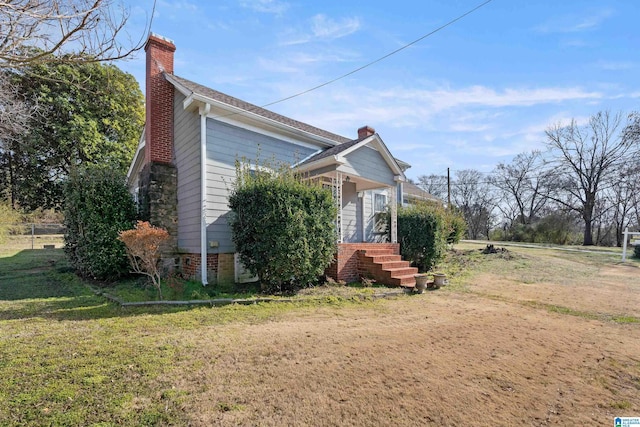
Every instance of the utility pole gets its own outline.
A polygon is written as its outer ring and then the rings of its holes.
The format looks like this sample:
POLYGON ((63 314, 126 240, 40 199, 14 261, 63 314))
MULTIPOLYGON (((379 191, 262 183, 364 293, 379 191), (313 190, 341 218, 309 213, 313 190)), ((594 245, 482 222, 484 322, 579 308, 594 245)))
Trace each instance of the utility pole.
POLYGON ((451 169, 447 168, 447 184, 448 200, 448 204, 447 206, 450 210, 451 208, 451 193, 450 174, 450 170, 451 169))

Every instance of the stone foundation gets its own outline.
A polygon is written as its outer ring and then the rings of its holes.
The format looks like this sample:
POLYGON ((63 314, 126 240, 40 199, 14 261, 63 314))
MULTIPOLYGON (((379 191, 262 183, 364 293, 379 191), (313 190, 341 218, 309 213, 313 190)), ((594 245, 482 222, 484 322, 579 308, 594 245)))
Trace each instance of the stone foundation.
POLYGON ((178 224, 177 205, 177 174, 175 166, 162 163, 147 163, 140 172, 139 183, 139 189, 138 210, 140 218, 155 226, 167 230, 170 238, 162 247, 162 263, 164 271, 171 272, 178 267, 175 256, 177 245, 178 224))

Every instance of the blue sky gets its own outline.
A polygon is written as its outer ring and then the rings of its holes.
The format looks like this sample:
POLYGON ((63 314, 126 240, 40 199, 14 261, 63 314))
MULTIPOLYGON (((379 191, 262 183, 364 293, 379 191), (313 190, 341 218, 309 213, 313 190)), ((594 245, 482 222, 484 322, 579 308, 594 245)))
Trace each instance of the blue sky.
MULTIPOLYGON (((544 147, 544 130, 551 125, 574 118, 581 123, 600 110, 631 112, 640 109, 640 31, 636 25, 640 16, 640 0, 527 1, 494 0, 472 14, 396 55, 324 88, 268 108, 277 112, 354 139, 358 126, 372 125, 395 156, 412 164, 408 177, 472 168, 489 173, 498 162, 508 162, 518 153, 544 147)), ((173 40, 177 47, 174 73, 257 105, 270 103, 338 77, 407 44, 482 3, 482 0, 360 1, 232 0, 158 0, 152 31, 173 40)), ((139 35, 151 10, 152 0, 124 1, 132 9, 128 32, 139 35)), ((131 59, 117 64, 144 84, 144 56, 142 51, 131 59)))

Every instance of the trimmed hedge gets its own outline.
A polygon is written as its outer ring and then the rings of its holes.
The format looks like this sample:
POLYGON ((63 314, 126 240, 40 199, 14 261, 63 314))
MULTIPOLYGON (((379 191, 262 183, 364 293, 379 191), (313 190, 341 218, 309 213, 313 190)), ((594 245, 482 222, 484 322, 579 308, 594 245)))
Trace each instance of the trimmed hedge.
POLYGON ((281 167, 278 172, 255 172, 246 164, 237 164, 237 180, 229 198, 229 205, 232 211, 230 218, 233 241, 245 267, 258 276, 264 290, 287 292, 314 284, 333 260, 336 249, 336 235, 335 228, 336 208, 329 191, 305 182, 286 166, 281 167))
POLYGON ((65 185, 65 198, 64 221, 66 226, 65 239, 65 251, 74 269, 82 276, 100 280, 113 280, 129 272, 129 266, 124 244, 118 240, 118 232, 133 228, 136 212, 134 202, 125 185, 125 177, 114 168, 94 166, 88 166, 78 170, 71 174, 65 185))
POLYGON ((420 272, 428 271, 443 258, 448 244, 458 243, 466 230, 466 223, 460 213, 445 209, 438 204, 425 202, 403 207, 398 207, 397 216, 397 228, 401 254, 403 258, 411 261, 414 266, 418 268, 420 272))

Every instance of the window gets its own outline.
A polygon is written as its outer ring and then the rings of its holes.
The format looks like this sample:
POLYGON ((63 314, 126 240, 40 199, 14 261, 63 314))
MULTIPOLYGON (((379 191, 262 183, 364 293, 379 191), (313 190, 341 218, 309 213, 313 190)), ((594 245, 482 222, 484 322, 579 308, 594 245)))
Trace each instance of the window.
POLYGON ((384 194, 374 194, 374 212, 378 213, 381 212, 385 212, 386 210, 386 195, 384 194))

